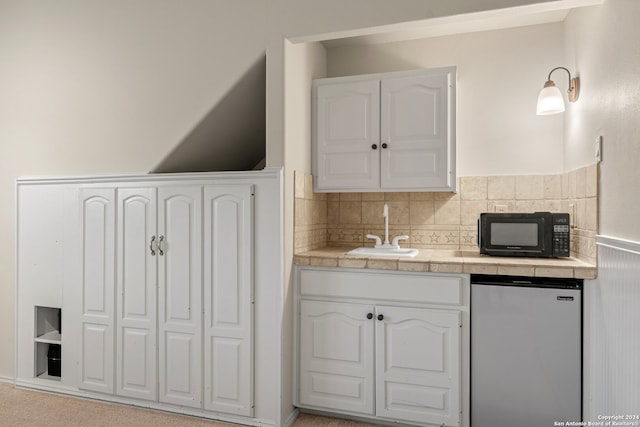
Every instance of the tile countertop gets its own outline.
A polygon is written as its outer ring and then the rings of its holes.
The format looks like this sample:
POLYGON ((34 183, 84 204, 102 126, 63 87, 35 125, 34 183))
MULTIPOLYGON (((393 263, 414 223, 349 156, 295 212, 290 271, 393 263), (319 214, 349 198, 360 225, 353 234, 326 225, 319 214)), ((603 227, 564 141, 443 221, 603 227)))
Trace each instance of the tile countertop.
POLYGON ((376 257, 348 256, 346 253, 355 247, 327 247, 300 253, 294 256, 294 264, 301 266, 340 267, 421 272, 454 273, 469 273, 499 275, 595 279, 597 275, 597 266, 575 258, 536 258, 481 256, 478 252, 468 251, 420 249, 418 255, 414 258, 376 257))

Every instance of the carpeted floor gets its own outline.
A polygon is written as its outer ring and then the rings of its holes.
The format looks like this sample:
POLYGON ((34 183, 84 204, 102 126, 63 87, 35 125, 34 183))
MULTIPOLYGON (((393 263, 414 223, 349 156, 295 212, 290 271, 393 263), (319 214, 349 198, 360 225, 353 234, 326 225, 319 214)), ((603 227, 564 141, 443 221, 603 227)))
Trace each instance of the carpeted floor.
MULTIPOLYGON (((237 425, 217 422, 196 418, 125 406, 86 400, 40 392, 18 389, 10 384, 0 383, 0 427, 168 427, 237 427, 237 425)), ((301 414, 295 422, 292 427, 371 427, 375 425, 347 420, 323 417, 307 414, 301 414)))

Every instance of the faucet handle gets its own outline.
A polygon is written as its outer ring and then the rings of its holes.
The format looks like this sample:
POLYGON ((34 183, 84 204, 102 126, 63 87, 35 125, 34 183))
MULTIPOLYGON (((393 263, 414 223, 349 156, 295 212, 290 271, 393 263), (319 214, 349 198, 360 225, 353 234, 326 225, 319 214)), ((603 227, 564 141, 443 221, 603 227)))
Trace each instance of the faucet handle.
POLYGON ((375 243, 377 247, 378 246, 382 244, 381 238, 379 236, 371 234, 367 234, 366 237, 368 239, 375 239, 375 243))
POLYGON ((395 237, 394 237, 392 241, 392 245, 394 246, 398 246, 399 241, 404 240, 408 240, 410 236, 406 235, 399 235, 395 237))

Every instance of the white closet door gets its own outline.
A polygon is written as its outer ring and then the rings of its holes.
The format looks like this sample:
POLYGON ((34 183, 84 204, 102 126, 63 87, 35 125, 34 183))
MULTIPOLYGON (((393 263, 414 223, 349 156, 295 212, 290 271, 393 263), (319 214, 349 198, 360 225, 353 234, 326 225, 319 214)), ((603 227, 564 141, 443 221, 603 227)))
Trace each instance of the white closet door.
POLYGON ((114 334, 115 322, 114 315, 115 273, 115 228, 116 204, 114 187, 98 189, 88 188, 79 191, 81 210, 81 260, 82 268, 81 325, 80 388, 93 391, 112 394, 114 390, 114 334))
POLYGON ((157 401, 156 335, 157 331, 156 297, 157 277, 156 268, 157 248, 155 248, 156 234, 156 190, 152 188, 126 188, 118 190, 117 273, 117 318, 118 322, 117 339, 117 395, 157 401), (154 237, 154 245, 150 245, 154 237))
POLYGON ((444 188, 453 186, 449 165, 451 157, 449 139, 449 85, 450 73, 420 76, 383 79, 381 86, 381 184, 383 189, 404 188, 444 188))
POLYGON ((202 407, 202 347, 201 343, 202 319, 202 186, 191 186, 177 187, 159 187, 158 192, 158 232, 159 246, 157 252, 159 271, 158 319, 159 357, 159 401, 192 407, 202 407))
POLYGON ((376 415, 392 419, 439 425, 460 425, 460 312, 455 311, 376 306, 376 415))
POLYGON ((229 185, 225 186, 204 186, 204 292, 205 302, 204 353, 205 409, 253 417, 253 205, 253 187, 249 185, 229 185))

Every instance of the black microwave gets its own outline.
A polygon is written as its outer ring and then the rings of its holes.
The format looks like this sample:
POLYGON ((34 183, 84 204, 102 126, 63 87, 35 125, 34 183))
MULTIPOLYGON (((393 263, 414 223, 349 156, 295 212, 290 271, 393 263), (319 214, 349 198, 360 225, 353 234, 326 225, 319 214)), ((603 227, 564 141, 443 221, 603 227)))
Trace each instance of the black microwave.
POLYGON ((536 212, 534 213, 481 213, 478 220, 478 244, 481 254, 500 256, 548 257, 570 257, 570 229, 569 214, 564 213, 536 212))

